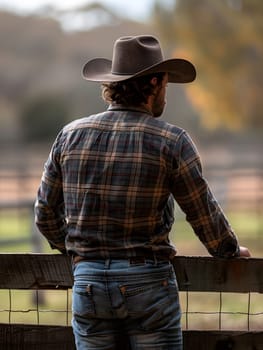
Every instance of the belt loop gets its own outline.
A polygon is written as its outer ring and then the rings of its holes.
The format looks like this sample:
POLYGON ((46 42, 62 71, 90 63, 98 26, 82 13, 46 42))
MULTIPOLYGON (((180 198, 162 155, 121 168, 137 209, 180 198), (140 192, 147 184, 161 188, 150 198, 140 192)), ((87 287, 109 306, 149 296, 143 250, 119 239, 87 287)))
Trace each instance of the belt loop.
POLYGON ((71 257, 71 266, 73 270, 74 271, 76 263, 75 262, 75 258, 74 260, 75 256, 73 254, 71 257))
POLYGON ((155 252, 153 252, 154 261, 154 265, 157 266, 158 264, 158 260, 155 252))
POLYGON ((105 259, 105 267, 107 270, 110 266, 111 261, 108 257, 108 259, 105 259))

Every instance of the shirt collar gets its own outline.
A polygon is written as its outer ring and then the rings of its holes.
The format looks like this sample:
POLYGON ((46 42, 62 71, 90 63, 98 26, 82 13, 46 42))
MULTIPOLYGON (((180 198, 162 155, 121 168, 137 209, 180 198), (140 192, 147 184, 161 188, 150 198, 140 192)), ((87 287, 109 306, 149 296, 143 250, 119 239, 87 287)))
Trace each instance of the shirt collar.
POLYGON ((153 116, 153 115, 150 111, 143 107, 128 106, 117 104, 111 104, 108 108, 108 110, 113 111, 130 111, 142 113, 145 113, 151 116, 153 116))

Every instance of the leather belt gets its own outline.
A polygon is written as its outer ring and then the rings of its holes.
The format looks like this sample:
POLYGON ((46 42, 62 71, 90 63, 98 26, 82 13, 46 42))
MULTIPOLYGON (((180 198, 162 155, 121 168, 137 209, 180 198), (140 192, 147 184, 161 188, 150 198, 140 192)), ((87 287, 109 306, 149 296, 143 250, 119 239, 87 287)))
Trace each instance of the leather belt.
MULTIPOLYGON (((151 258, 140 256, 133 256, 135 257, 125 258, 109 258, 109 260, 116 260, 114 259, 120 260, 124 260, 129 261, 130 265, 143 265, 147 263, 147 261, 160 262, 169 262, 169 260, 168 259, 158 258, 151 257, 151 258)), ((73 256, 72 260, 74 264, 78 264, 79 262, 86 261, 93 261, 106 260, 108 259, 96 258, 89 258, 81 256, 75 255, 77 256, 73 256)))

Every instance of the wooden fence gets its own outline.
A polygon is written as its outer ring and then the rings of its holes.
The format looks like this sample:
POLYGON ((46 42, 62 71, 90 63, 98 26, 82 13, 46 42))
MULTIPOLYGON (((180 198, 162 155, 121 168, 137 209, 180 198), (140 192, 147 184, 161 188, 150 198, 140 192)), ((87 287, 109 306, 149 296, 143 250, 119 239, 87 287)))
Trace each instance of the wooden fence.
MULTIPOLYGON (((177 276, 180 291, 250 293, 263 293, 263 259, 251 258, 240 258, 228 260, 224 259, 216 259, 208 257, 189 257, 179 256, 174 259, 173 263, 177 276)), ((35 254, 0 254, 0 289, 20 289, 41 290, 45 289, 62 290, 71 289, 73 281, 72 279, 70 259, 63 255, 35 254)), ((74 349, 74 341, 71 326, 55 326, 12 324, 0 324, 0 349, 11 350, 15 349, 40 350, 44 349, 53 350, 61 349, 70 350, 74 349)), ((263 331, 225 331, 217 330, 213 331, 183 330, 185 350, 263 350, 263 331)), ((118 349, 127 350, 128 346, 124 338, 119 339, 118 349)))

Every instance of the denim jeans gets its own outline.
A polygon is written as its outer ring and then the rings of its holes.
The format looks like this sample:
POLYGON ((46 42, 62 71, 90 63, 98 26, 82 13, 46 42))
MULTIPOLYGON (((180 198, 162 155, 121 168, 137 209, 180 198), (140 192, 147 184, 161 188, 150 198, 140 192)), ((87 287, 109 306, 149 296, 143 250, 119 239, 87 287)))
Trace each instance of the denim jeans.
MULTIPOLYGON (((128 343, 126 349, 155 350, 182 350, 182 336, 180 320, 181 316, 176 278, 172 265, 168 262, 156 262, 148 260, 141 264, 132 264, 128 260, 112 260, 82 261, 73 267, 74 279, 72 307, 73 313, 72 323, 76 346, 78 350, 110 350, 117 349, 117 338, 123 335, 128 343)), ((123 346, 118 349, 125 350, 123 346)))

